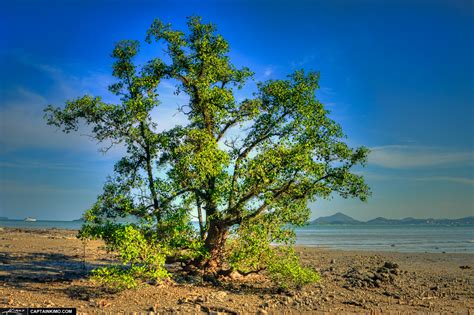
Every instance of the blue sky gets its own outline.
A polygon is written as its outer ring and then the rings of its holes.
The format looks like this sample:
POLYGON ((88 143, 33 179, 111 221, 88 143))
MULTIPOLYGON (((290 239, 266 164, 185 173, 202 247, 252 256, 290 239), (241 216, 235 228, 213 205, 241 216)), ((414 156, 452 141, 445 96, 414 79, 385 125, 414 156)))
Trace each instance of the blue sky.
MULTIPOLYGON (((42 117, 42 110, 48 104, 63 105, 66 100, 85 94, 99 95, 113 101, 106 87, 112 82, 110 53, 115 42, 122 39, 144 39, 146 31, 155 17, 171 23, 176 28, 185 29, 186 16, 199 15, 217 25, 219 32, 230 42, 232 59, 236 65, 251 67, 257 81, 283 77, 297 69, 318 70, 321 74, 321 89, 318 96, 332 112, 331 116, 342 125, 352 145, 365 145, 372 149, 368 167, 356 171, 364 173, 374 194, 367 203, 334 197, 331 201, 319 201, 311 205, 314 217, 341 211, 361 220, 381 216, 396 218, 407 217, 460 217, 474 214, 474 10, 472 1, 186 1, 177 3, 170 1, 7 1, 0 2, 0 179, 0 216, 19 218, 30 216, 46 219, 76 219, 93 203, 120 152, 118 148, 104 155, 97 151, 98 146, 85 135, 65 135, 46 125, 42 117)), ((166 118, 162 129, 183 121, 183 116, 176 115, 176 106, 186 99, 173 97, 170 84, 160 87, 163 103, 157 115, 166 118)), ((161 52, 160 46, 143 44, 142 53, 138 61, 143 62, 161 52)), ((254 85, 250 84, 241 94, 250 93, 254 85)))

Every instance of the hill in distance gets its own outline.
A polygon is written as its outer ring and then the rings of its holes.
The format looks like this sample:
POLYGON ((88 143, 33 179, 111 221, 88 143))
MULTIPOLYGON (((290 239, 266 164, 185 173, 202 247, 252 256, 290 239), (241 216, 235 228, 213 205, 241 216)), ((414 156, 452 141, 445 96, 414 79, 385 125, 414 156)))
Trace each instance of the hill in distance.
POLYGON ((340 212, 333 215, 324 217, 318 218, 310 222, 310 224, 323 225, 331 224, 338 225, 357 225, 361 224, 368 225, 474 225, 474 216, 472 216, 456 219, 435 219, 431 218, 425 219, 418 219, 410 217, 402 219, 390 219, 379 217, 369 220, 365 222, 357 220, 351 217, 340 212))
POLYGON ((329 216, 317 218, 317 219, 311 222, 311 224, 360 224, 363 222, 354 219, 351 217, 340 212, 336 213, 336 214, 329 216))

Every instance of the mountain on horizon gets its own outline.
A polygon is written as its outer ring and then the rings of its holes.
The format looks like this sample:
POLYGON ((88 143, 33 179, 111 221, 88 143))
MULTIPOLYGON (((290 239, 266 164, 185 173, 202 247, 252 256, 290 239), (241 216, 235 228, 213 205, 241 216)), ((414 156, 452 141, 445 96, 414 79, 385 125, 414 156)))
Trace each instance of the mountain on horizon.
POLYGON ((329 224, 341 225, 342 224, 349 224, 353 225, 357 224, 376 225, 427 225, 474 225, 474 216, 470 216, 462 218, 456 219, 435 219, 431 218, 425 219, 418 219, 411 217, 400 219, 388 219, 383 217, 379 217, 366 221, 367 222, 357 220, 351 217, 340 212, 337 212, 336 214, 329 216, 324 217, 320 217, 310 222, 310 224, 322 225, 329 224))
POLYGON ((363 222, 356 220, 351 217, 340 212, 338 212, 335 214, 330 216, 322 217, 316 219, 311 222, 311 224, 359 224, 363 222))

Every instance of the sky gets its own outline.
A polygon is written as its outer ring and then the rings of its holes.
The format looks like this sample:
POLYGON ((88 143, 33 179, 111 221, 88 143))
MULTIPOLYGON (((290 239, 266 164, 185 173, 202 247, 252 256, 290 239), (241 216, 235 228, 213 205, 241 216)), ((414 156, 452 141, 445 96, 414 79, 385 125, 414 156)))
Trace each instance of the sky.
MULTIPOLYGON (((255 72, 255 81, 284 78, 296 69, 315 70, 321 73, 320 89, 316 95, 331 112, 331 117, 341 124, 351 146, 366 146, 371 149, 368 166, 354 170, 364 175, 372 191, 372 197, 366 202, 334 196, 331 200, 319 200, 311 204, 312 218, 342 212, 358 219, 365 220, 380 216, 391 218, 415 217, 454 218, 474 215, 474 11, 473 1, 450 0, 442 1, 385 1, 365 0, 343 1, 135 1, 19 1, 5 0, 0 2, 0 165, 0 216, 21 219, 28 216, 52 220, 69 220, 77 218, 95 202, 107 175, 112 174, 114 162, 120 158, 121 148, 113 149, 104 155, 98 151, 99 146, 84 133, 66 135, 44 123, 43 110, 49 103, 60 107, 68 100, 87 94, 101 96, 107 101, 114 101, 106 87, 114 81, 111 75, 111 52, 116 42, 123 39, 136 39, 142 41, 142 51, 137 61, 142 63, 162 53, 162 46, 145 44, 146 31, 155 17, 172 24, 174 28, 185 30, 186 16, 201 15, 204 21, 214 23, 231 47, 230 57, 236 66, 247 66, 255 72)), ((173 96, 173 86, 165 83, 159 88, 163 100, 156 117, 164 117, 161 128, 166 129, 185 120, 175 109, 187 99, 173 96)), ((252 83, 241 92, 241 98, 252 92, 252 83)))

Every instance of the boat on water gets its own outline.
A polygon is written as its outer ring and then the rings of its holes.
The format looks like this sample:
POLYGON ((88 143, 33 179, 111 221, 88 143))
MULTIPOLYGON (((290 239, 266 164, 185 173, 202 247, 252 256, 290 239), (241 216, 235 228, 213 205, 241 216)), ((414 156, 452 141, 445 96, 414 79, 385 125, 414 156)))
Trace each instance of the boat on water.
POLYGON ((34 222, 38 220, 35 218, 30 217, 26 217, 24 220, 24 221, 29 222, 34 222))

